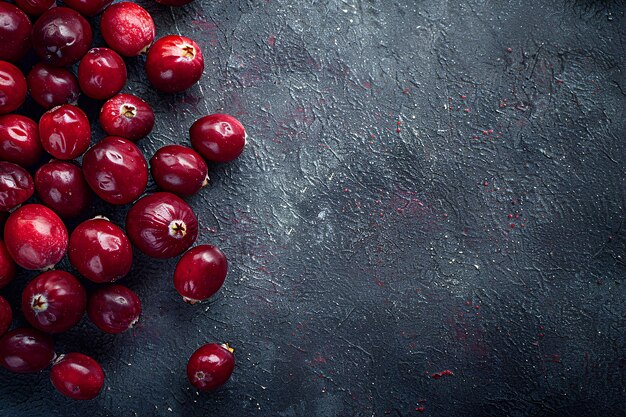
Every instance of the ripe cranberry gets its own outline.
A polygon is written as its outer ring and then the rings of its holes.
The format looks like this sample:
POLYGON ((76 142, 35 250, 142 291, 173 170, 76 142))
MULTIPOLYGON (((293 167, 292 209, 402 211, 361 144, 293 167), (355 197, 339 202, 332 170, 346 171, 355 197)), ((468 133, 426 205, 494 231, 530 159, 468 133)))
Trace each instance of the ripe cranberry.
POLYGON ((180 196, 187 196, 192 195, 199 191, 202 187, 208 183, 208 169, 206 163, 198 153, 191 149, 180 145, 168 145, 159 149, 150 160, 151 171, 157 185, 165 191, 171 192, 180 196))
POLYGON ((0 161, 0 210, 5 211, 9 211, 21 204, 30 198, 34 191, 34 184, 31 175, 23 168, 15 164, 8 162, 0 161))
POLYGON ((37 63, 28 74, 27 79, 30 94, 34 101, 46 109, 65 104, 75 104, 80 94, 78 80, 72 72, 64 68, 54 66, 42 63, 37 63))
POLYGON ((4 335, 0 340, 0 365, 10 371, 17 373, 32 373, 41 371, 49 365, 55 356, 53 339, 49 336, 37 330, 23 327, 11 331, 4 335))
POLYGON ((89 299, 87 313, 91 321, 101 330, 107 333, 114 334, 121 333, 135 326, 139 319, 142 309, 140 299, 133 291, 126 287, 121 285, 111 285, 98 289, 89 299))
POLYGON ((58 333, 66 331, 78 323, 84 314, 86 307, 86 294, 85 290, 78 280, 70 273, 59 270, 52 270, 40 274, 23 289, 21 304, 24 317, 34 327, 40 330, 51 333, 58 333))
POLYGON ((19 61, 31 47, 30 38, 32 27, 30 20, 26 14, 16 6, 6 2, 0 2, 0 60, 15 62, 19 61))
POLYGON ((190 382, 194 387, 201 391, 209 391, 219 387, 228 381, 234 369, 235 361, 233 350, 226 344, 222 345, 213 343, 209 343, 202 346, 193 353, 189 360, 187 367, 187 375, 190 382))
POLYGON ((15 263, 11 257, 6 247, 5 241, 0 240, 0 289, 4 287, 10 283, 14 279, 16 270, 15 263))
POLYGON ((67 66, 78 62, 90 47, 92 40, 92 30, 88 21, 75 10, 65 7, 56 7, 47 11, 38 18, 33 28, 32 36, 33 46, 38 56, 43 62, 57 66, 67 66))
POLYGON ((106 101, 101 109, 99 117, 99 121, 102 128, 107 134, 125 138, 134 142, 148 135, 153 130, 155 119, 154 113, 150 105, 139 97, 129 94, 119 94, 106 101))
POLYGON ((35 175, 35 187, 42 202, 63 218, 71 218, 80 216, 89 209, 93 200, 93 193, 84 178, 82 170, 80 167, 70 162, 53 160, 39 168, 35 175))
POLYGON ((113 0, 65 0, 64 2, 65 6, 72 8, 80 13, 85 16, 92 17, 100 13, 107 7, 111 4, 113 0))
POLYGON ((43 149, 39 139, 38 124, 31 119, 25 116, 14 114, 0 116, 0 159, 27 167, 32 165, 39 161, 43 153, 43 149))
POLYGON ((169 258, 177 256, 189 248, 195 241, 197 237, 198 227, 197 219, 192 209, 185 201, 173 194, 165 192, 159 192, 144 197, 137 201, 128 212, 126 219, 126 227, 127 233, 133 244, 146 254, 155 258, 169 258))
POLYGON ((50 268, 62 259, 67 250, 68 242, 68 235, 66 227, 58 216, 51 209, 39 204, 28 204, 19 208, 10 215, 5 225, 4 232, 4 237, 8 252, 17 264, 26 269, 33 270, 50 268))
POLYGON ((238 157, 242 152, 246 143, 246 133, 242 124, 235 118, 229 115, 223 114, 212 114, 201 118, 194 122, 190 129, 190 137, 192 146, 206 159, 213 162, 219 163, 232 161, 238 157))
POLYGON ((176 267, 174 275, 174 284, 176 289, 186 302, 194 304, 210 297, 216 293, 224 283, 227 273, 227 260, 223 253, 216 247, 211 245, 201 245, 191 249, 181 257, 176 267))
POLYGON ((15 0, 15 4, 22 10, 26 13, 33 16, 38 16, 42 14, 56 4, 56 0, 15 0))
POLYGON ((97 361, 86 355, 79 353, 67 353, 59 356, 53 363, 50 373, 50 378, 52 385, 56 388, 58 392, 65 396, 75 400, 90 400, 98 396, 103 387, 105 376, 102 368, 97 361))
POLYGON ((85 155, 83 159, 83 171, 87 182, 94 192, 102 199, 109 203, 121 205, 130 203, 137 199, 144 191, 147 185, 148 175, 147 163, 139 148, 133 143, 123 138, 113 136, 109 136, 93 146, 85 155))
POLYGON ((101 32, 105 41, 110 47, 121 55, 129 57, 136 56, 146 51, 153 41, 155 36, 155 29, 154 22, 150 14, 143 7, 131 2, 123 2, 110 5, 101 16, 101 32))
POLYGON ((149 49, 145 66, 148 79, 153 86, 157 89, 164 92, 169 93, 179 92, 185 90, 194 84, 201 78, 204 67, 204 60, 200 47, 192 40, 182 36, 174 35, 170 35, 159 39, 155 42, 153 46, 149 49))
POLYGON ((68 104, 55 107, 43 114, 39 122, 39 128, 40 140, 44 149, 55 158, 63 160, 75 159, 86 151, 90 143, 91 133, 91 129, 89 121, 83 110, 76 106, 68 104))
POLYGON ((81 90, 89 97, 99 100, 104 100, 109 98, 118 93, 125 85, 127 78, 127 72, 125 64, 122 58, 114 50, 107 48, 93 48, 81 59, 78 70, 78 78, 81 90))
POLYGON ((6 301, 7 300, 0 295, 0 336, 5 334, 9 328, 12 322, 13 317, 12 310, 10 304, 6 301))
POLYGON ((27 92, 27 86, 25 77, 19 69, 14 65, 5 61, 0 61, 0 114, 4 114, 13 112, 21 106, 25 100, 27 92))

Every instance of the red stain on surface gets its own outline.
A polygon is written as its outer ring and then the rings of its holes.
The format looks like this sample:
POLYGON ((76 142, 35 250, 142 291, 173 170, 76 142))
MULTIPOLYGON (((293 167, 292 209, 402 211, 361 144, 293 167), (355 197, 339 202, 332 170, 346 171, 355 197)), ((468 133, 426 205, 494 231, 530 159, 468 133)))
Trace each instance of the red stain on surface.
POLYGON ((275 35, 271 34, 267 39, 267 43, 270 47, 274 47, 276 40, 276 39, 275 35))
POLYGON ((205 34, 204 38, 208 40, 208 44, 211 46, 216 46, 219 44, 218 33, 218 28, 216 24, 212 22, 208 22, 203 20, 192 20, 192 24, 196 26, 202 30, 205 34))
POLYGON ((445 376, 452 376, 454 375, 453 371, 452 371, 448 369, 445 370, 431 374, 430 377, 434 379, 439 379, 445 376))

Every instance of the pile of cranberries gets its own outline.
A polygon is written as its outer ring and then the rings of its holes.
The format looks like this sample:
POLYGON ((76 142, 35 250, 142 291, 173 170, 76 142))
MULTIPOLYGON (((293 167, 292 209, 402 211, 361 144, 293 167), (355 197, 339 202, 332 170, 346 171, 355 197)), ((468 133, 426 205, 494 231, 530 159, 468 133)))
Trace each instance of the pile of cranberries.
MULTIPOLYGON (((155 24, 150 14, 139 5, 127 1, 111 4, 113 0, 65 0, 58 8, 54 0, 15 0, 15 4, 0 1, 0 198, 0 285, 0 290, 12 281, 20 269, 43 271, 23 287, 20 309, 29 326, 12 329, 13 309, 0 295, 0 366, 17 373, 39 372, 49 367, 51 383, 62 395, 79 400, 94 399, 104 387, 105 373, 97 360, 78 352, 55 354, 53 335, 69 330, 87 316, 99 330, 112 334, 121 333, 137 324, 142 311, 139 295, 117 282, 130 272, 133 261, 133 247, 154 258, 180 257, 173 276, 174 289, 191 305, 213 296, 223 286, 228 270, 227 258, 218 248, 207 243, 193 247, 198 235, 198 218, 184 198, 198 193, 208 181, 209 164, 233 161, 243 152, 246 136, 243 125, 231 115, 213 114, 199 118, 189 129, 191 147, 173 144, 162 147, 148 161, 135 143, 150 134, 156 121, 151 105, 135 95, 123 93, 128 75, 125 62, 145 53, 145 76, 153 87, 165 93, 178 93, 194 85, 202 76, 205 60, 198 44, 185 36, 169 35, 155 40, 155 24), (98 198, 113 206, 133 204, 127 212, 125 229, 101 215, 85 221, 86 214, 98 198), (103 102, 98 120, 91 120, 76 103, 80 94, 103 102), (42 108, 43 115, 36 121, 18 113, 28 96, 42 108), (93 47, 92 21, 99 13, 101 35, 106 45, 93 47), (93 143, 92 124, 98 123, 107 136, 93 143), (66 255, 75 271, 53 269, 66 255), (145 194, 150 174, 161 191, 145 194), (80 279, 96 282, 97 288, 88 294, 80 279), (36 56, 39 62, 29 65, 27 55, 36 56), (66 224, 78 225, 68 231, 66 224)), ((233 350, 226 344, 207 343, 195 351, 188 360, 187 373, 190 384, 202 391, 213 390, 228 381, 234 368, 233 350)), ((164 7, 185 5, 192 0, 155 0, 164 7)))

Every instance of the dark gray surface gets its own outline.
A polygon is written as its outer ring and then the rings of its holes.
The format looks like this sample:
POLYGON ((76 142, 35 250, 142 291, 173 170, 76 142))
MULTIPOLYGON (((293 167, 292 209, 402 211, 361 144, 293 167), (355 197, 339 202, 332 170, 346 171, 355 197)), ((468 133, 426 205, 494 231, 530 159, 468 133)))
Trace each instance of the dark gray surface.
MULTIPOLYGON (((178 32, 198 40, 206 57, 205 78, 184 95, 160 96, 145 85, 141 60, 128 60, 131 83, 126 89, 148 99, 158 111, 155 133, 140 145, 148 158, 161 145, 187 142, 187 128, 201 115, 221 110, 241 118, 251 138, 244 155, 234 163, 212 168, 212 185, 190 200, 200 219, 199 243, 216 243, 228 256, 231 267, 224 289, 211 303, 192 306, 183 304, 170 283, 175 261, 157 261, 138 255, 132 276, 122 281, 137 291, 145 304, 141 325, 133 332, 115 337, 102 335, 88 322, 57 338, 58 351, 81 351, 101 361, 107 375, 106 388, 97 400, 75 404, 52 391, 47 374, 19 376, 0 371, 0 416, 412 416, 622 416, 626 414, 625 174, 626 32, 624 1, 450 1, 312 0, 202 1, 171 11, 149 2, 160 36, 178 32), (187 383, 184 370, 188 356, 206 341, 228 341, 236 350, 237 365, 232 380, 220 392, 198 395, 187 383), (431 376, 448 368, 453 374, 437 379, 431 376)), ((28 276, 23 274, 5 293, 15 302, 28 276)), ((121 222, 126 209, 105 210, 121 222)))

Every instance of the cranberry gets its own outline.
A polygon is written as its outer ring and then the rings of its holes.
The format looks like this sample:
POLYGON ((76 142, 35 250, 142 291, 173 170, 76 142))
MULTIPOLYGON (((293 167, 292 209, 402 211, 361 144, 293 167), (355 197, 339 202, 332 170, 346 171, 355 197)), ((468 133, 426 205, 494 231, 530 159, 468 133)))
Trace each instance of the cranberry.
POLYGON ((216 247, 211 245, 201 245, 191 249, 181 257, 176 267, 174 274, 174 285, 176 289, 183 298, 184 301, 194 304, 210 297, 216 293, 222 286, 225 280, 227 273, 227 260, 223 253, 216 247))
POLYGON ((142 310, 140 299, 133 291, 126 287, 121 285, 111 285, 98 289, 89 299, 87 313, 91 321, 101 330, 107 333, 114 334, 119 334, 135 326, 139 319, 142 310))
POLYGON ((222 345, 213 343, 209 343, 202 346, 193 353, 189 360, 187 367, 187 375, 190 382, 194 387, 201 391, 209 391, 219 387, 228 381, 234 369, 235 361, 233 350, 226 344, 222 345))
POLYGON ((169 35, 157 40, 148 52, 146 63, 146 71, 148 79, 153 86, 157 89, 164 92, 169 93, 179 92, 185 90, 194 84, 201 78, 204 67, 204 59, 200 48, 193 40, 179 35, 169 35))
POLYGON ((26 14, 16 6, 6 2, 0 2, 0 60, 15 62, 19 61, 31 47, 30 38, 32 26, 30 20, 26 14))
POLYGON ((26 269, 32 270, 50 268, 62 259, 67 250, 68 242, 68 235, 66 227, 58 216, 51 209, 39 204, 26 204, 15 211, 9 216, 4 229, 4 237, 8 252, 17 264, 26 269))
POLYGON ((158 186, 165 191, 171 192, 180 196, 187 196, 192 195, 199 191, 202 187, 208 183, 208 169, 206 163, 198 153, 191 149, 180 145, 168 145, 159 149, 150 160, 151 172, 158 186))
POLYGON ((0 295, 0 336, 5 334, 9 328, 12 322, 13 317, 12 310, 10 304, 6 301, 7 300, 0 295))
POLYGON ((190 129, 190 137, 192 146, 207 160, 218 163, 228 162, 237 158, 242 152, 246 143, 246 139, 247 135, 243 126, 237 119, 229 115, 223 114, 212 114, 201 118, 194 122, 190 129))
POLYGON ((102 35, 105 41, 110 47, 121 55, 129 57, 136 56, 146 51, 153 41, 155 36, 155 29, 154 22, 150 14, 143 7, 131 2, 121 2, 112 5, 107 8, 102 15, 101 20, 101 29, 102 35))
POLYGON ((54 66, 42 63, 37 63, 31 70, 27 77, 27 81, 31 97, 38 104, 46 109, 68 103, 75 104, 80 94, 78 80, 72 72, 64 68, 54 66))
POLYGON ((109 136, 92 147, 85 155, 83 159, 83 170, 87 183, 98 196, 107 202, 120 205, 130 203, 137 199, 144 191, 147 185, 148 175, 147 163, 138 147, 133 143, 123 138, 113 136, 109 136))
POLYGON ((39 128, 40 140, 44 149, 55 158, 64 160, 68 160, 76 158, 85 152, 89 146, 91 135, 91 129, 89 121, 83 110, 76 106, 68 104, 65 104, 49 110, 41 116, 39 123, 39 128))
POLYGON ((107 48, 93 48, 81 59, 78 70, 78 78, 81 90, 89 97, 99 100, 104 100, 109 98, 118 93, 125 85, 127 78, 127 72, 125 64, 122 58, 114 50, 107 48))
POLYGON ((67 272, 59 270, 52 270, 40 274, 23 289, 21 305, 24 316, 29 323, 37 329, 51 333, 58 333, 66 331, 78 323, 84 314, 86 307, 86 295, 85 290, 76 277, 67 272))
POLYGON ((75 400, 90 400, 98 396, 102 389, 104 384, 105 375, 103 370, 99 363, 89 356, 79 353, 67 353, 59 356, 53 363, 50 373, 50 378, 52 385, 56 388, 58 392, 65 396, 75 400))
POLYGON ((99 121, 102 128, 107 134, 125 138, 134 142, 148 135, 153 130, 155 119, 154 113, 150 105, 139 97, 129 94, 119 94, 106 101, 101 109, 99 117, 99 121))
POLYGON ((15 0, 15 4, 22 10, 26 13, 33 16, 38 16, 42 14, 56 4, 56 0, 15 0))
POLYGON ((10 283, 14 279, 16 270, 15 263, 11 257, 6 247, 5 241, 0 240, 0 289, 4 287, 10 283))
POLYGON ((21 106, 25 100, 27 92, 27 86, 25 77, 19 69, 14 65, 5 61, 0 61, 0 114, 4 114, 13 112, 21 106))
POLYGON ((71 65, 79 61, 89 48, 92 41, 92 31, 89 22, 75 10, 65 7, 56 7, 47 11, 38 18, 33 28, 32 40, 35 51, 42 61, 57 66, 66 66, 71 65))
POLYGON ((49 365, 55 356, 53 339, 49 336, 41 332, 34 329, 24 327, 13 330, 4 335, 0 340, 0 365, 10 371, 18 373, 30 373, 42 371, 49 365))
POLYGON ((38 162, 44 152, 40 142, 37 123, 25 116, 13 114, 0 116, 0 159, 15 163, 21 166, 30 166, 38 162))
POLYGON ((183 6, 191 2, 193 0, 156 0, 157 2, 158 3, 163 5, 168 6, 178 7, 183 6))
POLYGON ((144 197, 137 201, 129 211, 126 218, 126 225, 127 233, 133 244, 146 254, 155 258, 169 258, 179 255, 189 248, 195 241, 197 237, 198 227, 197 219, 192 209, 185 201, 173 194, 165 192, 159 192, 144 197))
POLYGON ((15 164, 8 162, 0 161, 0 210, 5 211, 9 211, 21 204, 30 198, 34 191, 34 184, 31 175, 23 168, 15 164))
POLYGON ((80 167, 70 162, 53 160, 39 168, 35 175, 35 187, 42 202, 63 218, 71 218, 80 216, 89 209, 93 200, 93 193, 84 178, 83 173, 80 167))
POLYGON ((111 4, 113 0, 64 0, 65 6, 72 8, 80 13, 85 16, 92 17, 100 13, 107 7, 111 4))

